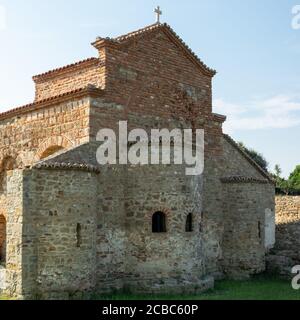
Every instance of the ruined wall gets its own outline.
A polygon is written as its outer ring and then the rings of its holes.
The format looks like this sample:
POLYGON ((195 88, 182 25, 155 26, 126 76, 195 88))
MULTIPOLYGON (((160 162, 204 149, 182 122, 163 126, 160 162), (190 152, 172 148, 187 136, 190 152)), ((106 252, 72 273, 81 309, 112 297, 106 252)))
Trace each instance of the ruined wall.
POLYGON ((80 298, 83 294, 87 294, 94 290, 95 284, 96 252, 97 204, 96 197, 97 193, 96 174, 83 171, 63 170, 37 170, 27 171, 24 180, 24 211, 23 222, 26 227, 23 231, 24 242, 29 245, 23 250, 23 274, 25 278, 23 282, 23 292, 26 297, 51 298, 80 298))
POLYGON ((300 264, 300 254, 299 250, 300 244, 300 196, 284 196, 278 195, 276 198, 276 242, 275 246, 268 256, 268 271, 279 273, 281 275, 290 277, 292 276, 291 271, 292 267, 300 264))
POLYGON ((80 63, 52 71, 46 73, 42 75, 34 77, 35 85, 35 100, 37 101, 60 95, 74 90, 86 87, 88 85, 93 85, 98 88, 104 88, 105 75, 105 67, 100 59, 92 58, 87 60, 80 63))

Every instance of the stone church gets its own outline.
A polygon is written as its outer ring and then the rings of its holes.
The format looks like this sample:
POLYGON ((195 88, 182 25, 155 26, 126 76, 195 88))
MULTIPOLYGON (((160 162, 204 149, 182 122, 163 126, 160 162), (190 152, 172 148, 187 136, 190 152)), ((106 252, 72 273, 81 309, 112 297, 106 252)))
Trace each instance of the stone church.
POLYGON ((92 293, 100 294, 125 290, 137 293, 197 293, 212 287, 215 279, 224 277, 241 278, 265 271, 265 252, 274 244, 274 183, 265 171, 245 154, 231 138, 223 133, 222 126, 227 117, 212 112, 212 80, 216 72, 205 65, 167 24, 157 23, 116 38, 98 38, 92 44, 98 52, 97 56, 32 77, 35 84, 35 98, 33 102, 0 114, 0 291, 11 296, 26 299, 67 299, 87 297, 92 293), (184 165, 99 165, 96 158, 97 132, 102 128, 116 129, 120 120, 128 121, 128 129, 142 128, 148 131, 154 128, 199 128, 205 131, 205 165, 201 176, 186 176, 184 165))

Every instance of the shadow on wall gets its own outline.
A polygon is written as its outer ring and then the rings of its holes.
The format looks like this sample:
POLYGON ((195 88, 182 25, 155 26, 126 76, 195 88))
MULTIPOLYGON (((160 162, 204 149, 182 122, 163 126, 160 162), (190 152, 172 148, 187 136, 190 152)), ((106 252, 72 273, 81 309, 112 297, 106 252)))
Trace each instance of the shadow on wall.
POLYGON ((4 216, 5 215, 0 215, 0 265, 1 265, 5 264, 6 258, 6 220, 4 216))
POLYGON ((40 159, 41 160, 42 160, 54 154, 55 154, 60 151, 64 150, 65 149, 61 146, 52 146, 48 148, 41 154, 40 159))
POLYGON ((295 265, 300 265, 300 196, 276 196, 276 234, 275 232, 276 240, 275 247, 270 251, 267 257, 267 269, 269 272, 278 274, 285 277, 292 277, 294 276, 291 271, 295 265))

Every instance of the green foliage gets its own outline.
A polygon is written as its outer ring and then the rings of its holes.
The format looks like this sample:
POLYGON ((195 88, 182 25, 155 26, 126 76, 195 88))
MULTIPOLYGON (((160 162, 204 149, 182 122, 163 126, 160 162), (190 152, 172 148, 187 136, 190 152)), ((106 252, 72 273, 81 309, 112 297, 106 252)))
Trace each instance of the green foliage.
POLYGON ((252 149, 247 148, 244 144, 243 142, 238 142, 239 147, 249 156, 262 168, 267 172, 268 172, 268 165, 269 165, 267 161, 262 154, 252 149))
POLYGON ((294 171, 290 174, 289 178, 290 186, 295 190, 300 191, 300 165, 297 165, 294 171))
POLYGON ((274 169, 275 173, 276 178, 277 177, 280 177, 282 172, 281 167, 277 164, 276 164, 274 169))
POLYGON ((300 192, 300 165, 297 165, 295 169, 290 175, 288 179, 285 179, 281 177, 281 169, 279 165, 276 165, 274 169, 274 174, 272 175, 276 182, 276 187, 277 193, 292 194, 299 194, 300 192))

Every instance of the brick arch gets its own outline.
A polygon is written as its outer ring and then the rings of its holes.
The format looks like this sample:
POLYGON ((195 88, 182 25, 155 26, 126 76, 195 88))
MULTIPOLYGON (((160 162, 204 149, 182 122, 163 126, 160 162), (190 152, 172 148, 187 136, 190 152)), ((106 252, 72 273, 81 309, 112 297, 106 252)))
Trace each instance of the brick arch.
POLYGON ((73 146, 74 146, 74 144, 71 140, 64 136, 54 136, 42 142, 42 143, 39 147, 36 154, 36 160, 38 161, 58 151, 63 149, 67 149, 73 146))
POLYGON ((146 215, 147 226, 147 230, 151 233, 152 233, 152 219, 153 215, 157 212, 161 212, 165 214, 165 218, 166 228, 167 232, 159 233, 162 236, 166 236, 168 233, 170 228, 170 223, 169 219, 171 214, 171 210, 169 208, 165 207, 159 207, 161 206, 153 208, 153 210, 148 212, 146 215))
POLYGON ((154 208, 151 212, 148 212, 147 216, 147 220, 150 222, 152 222, 152 218, 153 214, 157 212, 161 212, 165 214, 167 219, 168 217, 169 219, 170 213, 171 215, 171 210, 169 208, 163 207, 158 207, 154 208))

